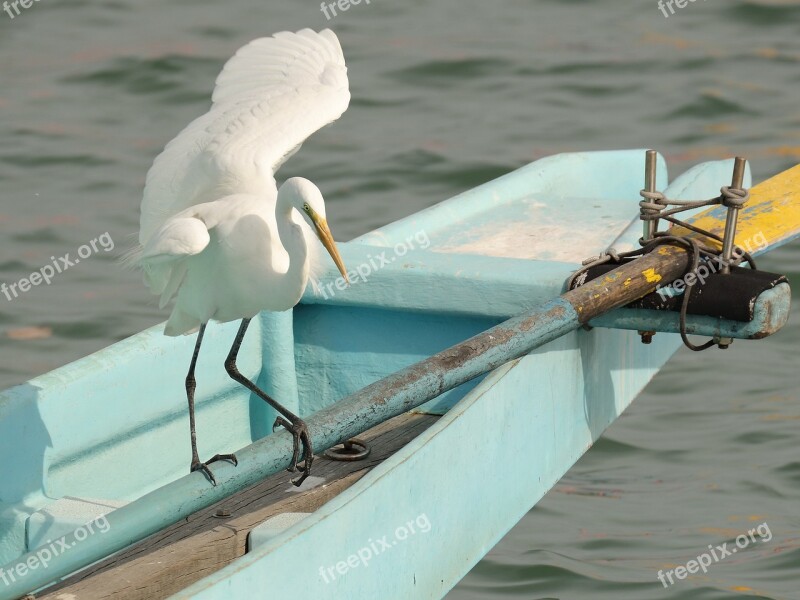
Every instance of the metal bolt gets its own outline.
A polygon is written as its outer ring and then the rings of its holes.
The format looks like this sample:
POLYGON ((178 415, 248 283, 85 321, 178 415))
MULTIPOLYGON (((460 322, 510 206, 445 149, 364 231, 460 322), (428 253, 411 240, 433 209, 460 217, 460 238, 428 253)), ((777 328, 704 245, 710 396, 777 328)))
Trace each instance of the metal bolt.
MULTIPOLYGON (((739 207, 729 206, 727 210, 727 214, 723 240, 721 273, 725 274, 729 274, 730 270, 730 265, 734 244, 738 218, 739 207)), ((731 189, 740 189, 742 188, 746 162, 745 158, 739 157, 735 157, 731 189)))
POLYGON ((213 516, 217 518, 224 518, 229 517, 232 515, 231 514, 227 509, 223 508, 219 508, 215 513, 213 516))
POLYGON ((653 338, 656 333, 655 331, 641 331, 637 331, 641 337, 642 344, 650 344, 653 338))
MULTIPOLYGON (((645 191, 652 192, 656 192, 656 178, 657 154, 655 150, 646 150, 645 173, 645 191)), ((652 239, 657 229, 658 224, 657 220, 643 221, 643 240, 646 242, 652 239)))
POLYGON ((727 337, 720 337, 713 340, 716 342, 719 349, 727 349, 733 342, 733 338, 727 337))

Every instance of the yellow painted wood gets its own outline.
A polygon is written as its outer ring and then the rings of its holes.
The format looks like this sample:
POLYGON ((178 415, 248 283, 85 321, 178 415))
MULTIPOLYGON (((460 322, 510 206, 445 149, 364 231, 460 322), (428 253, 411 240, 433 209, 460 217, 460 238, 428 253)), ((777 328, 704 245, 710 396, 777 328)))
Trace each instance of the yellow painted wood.
MULTIPOLYGON (((735 243, 750 251, 779 244, 797 235, 800 230, 800 164, 753 187, 750 191, 750 198, 740 211, 735 243)), ((722 206, 716 206, 701 213, 689 221, 694 225, 723 237, 727 209, 722 206)), ((673 227, 670 232, 679 236, 687 235, 699 237, 699 235, 680 227, 673 227)))
MULTIPOLYGON (((751 189, 750 198, 740 211, 735 242, 749 252, 757 253, 796 237, 800 232, 800 164, 765 181, 751 189)), ((579 299, 569 298, 583 323, 590 320, 592 314, 600 314, 655 290, 660 281, 670 282, 685 273, 688 259, 684 248, 665 244, 627 266, 620 267, 578 288, 588 295, 579 299)), ((693 225, 723 236, 727 212, 724 206, 716 206, 689 220, 693 225)), ((670 231, 673 235, 701 238, 705 244, 710 245, 712 241, 685 228, 675 226, 670 231)))

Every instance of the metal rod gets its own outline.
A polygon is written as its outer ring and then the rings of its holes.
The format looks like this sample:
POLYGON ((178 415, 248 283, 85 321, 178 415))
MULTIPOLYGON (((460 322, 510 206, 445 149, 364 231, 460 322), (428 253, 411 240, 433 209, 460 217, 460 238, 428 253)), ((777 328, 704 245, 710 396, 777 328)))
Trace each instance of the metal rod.
MULTIPOLYGON (((645 164, 645 182, 644 189, 648 192, 656 192, 656 186, 657 152, 654 150, 647 150, 645 164)), ((648 241, 652 239, 657 230, 658 220, 649 220, 643 222, 643 237, 644 241, 648 241)))
MULTIPOLYGON (((730 264, 735 243, 735 235, 737 226, 739 207, 730 206, 728 208, 723 239, 721 272, 724 274, 730 274, 730 264)), ((731 189, 741 189, 743 184, 746 163, 746 159, 737 156, 734 161, 734 166, 731 187, 731 189)))

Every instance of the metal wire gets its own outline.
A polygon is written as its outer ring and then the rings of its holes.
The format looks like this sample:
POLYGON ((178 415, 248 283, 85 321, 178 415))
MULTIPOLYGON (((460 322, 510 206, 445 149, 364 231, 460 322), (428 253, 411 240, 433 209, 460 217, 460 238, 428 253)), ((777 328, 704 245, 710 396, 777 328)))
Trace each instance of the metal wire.
MULTIPOLYGON (((719 196, 706 200, 692 201, 668 199, 662 192, 641 190, 640 217, 641 221, 657 221, 662 219, 709 239, 722 243, 722 237, 672 216, 681 212, 707 206, 721 205, 738 208, 744 205, 749 198, 749 190, 722 186, 719 196)), ((589 270, 594 267, 609 263, 619 264, 626 259, 644 255, 663 245, 670 245, 684 248, 691 257, 684 275, 695 272, 698 268, 701 260, 720 260, 722 250, 702 243, 692 237, 671 235, 668 231, 654 232, 652 240, 639 239, 640 249, 618 254, 614 248, 609 248, 602 255, 584 260, 581 268, 571 275, 567 282, 567 290, 584 284, 589 270)), ((690 299, 695 283, 686 284, 679 313, 679 322, 681 339, 688 348, 694 351, 702 351, 718 343, 713 339, 699 345, 693 344, 688 338, 686 330, 686 321, 690 299)), ((757 268, 752 256, 739 246, 734 246, 737 257, 736 265, 746 261, 753 270, 757 268)))

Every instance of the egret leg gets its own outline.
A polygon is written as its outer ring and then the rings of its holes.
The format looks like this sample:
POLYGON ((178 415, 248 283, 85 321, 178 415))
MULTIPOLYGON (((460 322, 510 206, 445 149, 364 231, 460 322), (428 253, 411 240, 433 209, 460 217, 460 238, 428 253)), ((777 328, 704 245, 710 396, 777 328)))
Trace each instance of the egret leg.
POLYGON ((272 398, 239 372, 236 362, 240 348, 251 319, 243 319, 225 364, 226 370, 232 379, 243 385, 266 402, 280 414, 273 425, 273 430, 282 426, 292 433, 294 446, 292 460, 288 471, 293 472, 299 469, 297 464, 300 457, 300 445, 302 444, 304 461, 303 466, 299 468, 302 474, 299 478, 292 480, 293 485, 300 486, 309 474, 313 459, 313 449, 306 423, 300 418, 284 407, 272 398))
POLYGON ((234 454, 217 454, 208 461, 204 463, 200 461, 197 449, 194 402, 194 396, 196 388, 196 380, 194 374, 199 353, 205 331, 206 324, 202 324, 200 328, 194 350, 189 371, 186 378, 186 390, 189 407, 190 430, 192 453, 192 460, 190 468, 190 472, 199 471, 203 472, 209 479, 214 486, 216 486, 216 481, 208 466, 209 464, 219 460, 227 460, 236 465, 238 462, 234 454))

